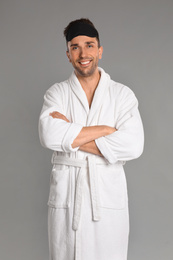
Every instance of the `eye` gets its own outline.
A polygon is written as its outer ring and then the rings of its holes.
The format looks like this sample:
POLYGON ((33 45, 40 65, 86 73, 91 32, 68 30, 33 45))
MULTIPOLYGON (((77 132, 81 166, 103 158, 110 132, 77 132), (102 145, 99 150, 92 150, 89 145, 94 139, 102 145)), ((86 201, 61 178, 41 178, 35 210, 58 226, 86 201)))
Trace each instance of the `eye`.
POLYGON ((88 48, 92 48, 94 46, 90 44, 89 43, 88 48))
POLYGON ((71 49, 73 50, 77 50, 78 48, 79 47, 75 46, 71 49))

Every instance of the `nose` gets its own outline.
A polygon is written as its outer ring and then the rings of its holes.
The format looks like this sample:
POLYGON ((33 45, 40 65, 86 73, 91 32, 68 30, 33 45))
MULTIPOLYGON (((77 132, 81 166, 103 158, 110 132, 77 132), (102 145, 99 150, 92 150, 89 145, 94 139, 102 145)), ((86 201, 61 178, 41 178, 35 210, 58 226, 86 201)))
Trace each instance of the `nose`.
POLYGON ((87 55, 86 48, 85 49, 84 47, 80 49, 80 58, 84 58, 86 55, 87 57, 86 53, 87 55))

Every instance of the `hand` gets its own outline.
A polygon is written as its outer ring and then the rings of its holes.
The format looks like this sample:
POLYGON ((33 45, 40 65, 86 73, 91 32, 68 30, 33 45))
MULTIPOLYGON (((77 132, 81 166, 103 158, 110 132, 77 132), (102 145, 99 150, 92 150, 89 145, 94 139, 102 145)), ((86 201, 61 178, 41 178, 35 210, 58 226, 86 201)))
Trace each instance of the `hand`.
POLYGON ((65 116, 57 111, 54 111, 51 113, 48 114, 54 118, 62 119, 63 120, 67 122, 70 122, 65 116))
POLYGON ((90 153, 101 156, 102 158, 103 156, 100 151, 96 145, 95 141, 91 141, 91 142, 85 144, 79 147, 79 150, 90 153))

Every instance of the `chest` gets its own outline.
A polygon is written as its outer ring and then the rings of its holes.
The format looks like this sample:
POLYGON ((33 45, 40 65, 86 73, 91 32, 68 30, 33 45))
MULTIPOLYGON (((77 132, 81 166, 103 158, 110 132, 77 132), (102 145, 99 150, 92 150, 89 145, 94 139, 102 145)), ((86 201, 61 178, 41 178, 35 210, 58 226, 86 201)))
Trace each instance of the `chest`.
POLYGON ((72 122, 81 124, 85 126, 100 125, 108 125, 114 127, 116 127, 116 123, 118 116, 119 107, 118 96, 117 96, 112 92, 114 91, 109 90, 102 98, 98 95, 85 94, 85 97, 81 98, 80 97, 75 95, 74 91, 69 91, 68 99, 66 99, 65 106, 66 114, 68 119, 72 122))

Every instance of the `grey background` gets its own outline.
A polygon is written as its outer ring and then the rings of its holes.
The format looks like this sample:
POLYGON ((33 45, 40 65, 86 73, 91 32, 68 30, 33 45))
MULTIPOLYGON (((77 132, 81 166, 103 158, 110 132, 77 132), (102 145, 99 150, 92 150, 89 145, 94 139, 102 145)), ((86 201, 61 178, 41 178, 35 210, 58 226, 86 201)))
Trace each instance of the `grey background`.
POLYGON ((85 1, 49 0, 0 0, 0 89, 0 116, 1 120, 0 145, 0 260, 48 260, 47 223, 47 203, 49 188, 49 176, 51 168, 50 160, 52 152, 41 147, 39 142, 37 125, 45 91, 54 83, 67 79, 71 73, 72 68, 65 55, 66 48, 63 36, 63 28, 73 19, 84 17, 90 18, 98 29, 104 49, 103 57, 100 64, 111 76, 115 80, 127 85, 134 91, 139 101, 145 132, 145 151, 140 159, 127 163, 125 168, 128 184, 131 228, 128 260, 173 260, 173 234, 172 221, 173 217, 172 200, 173 196, 172 153, 173 142, 172 135, 173 124, 172 119, 173 104, 172 100, 173 64, 173 0, 117 0, 97 1, 89 0, 85 1))

